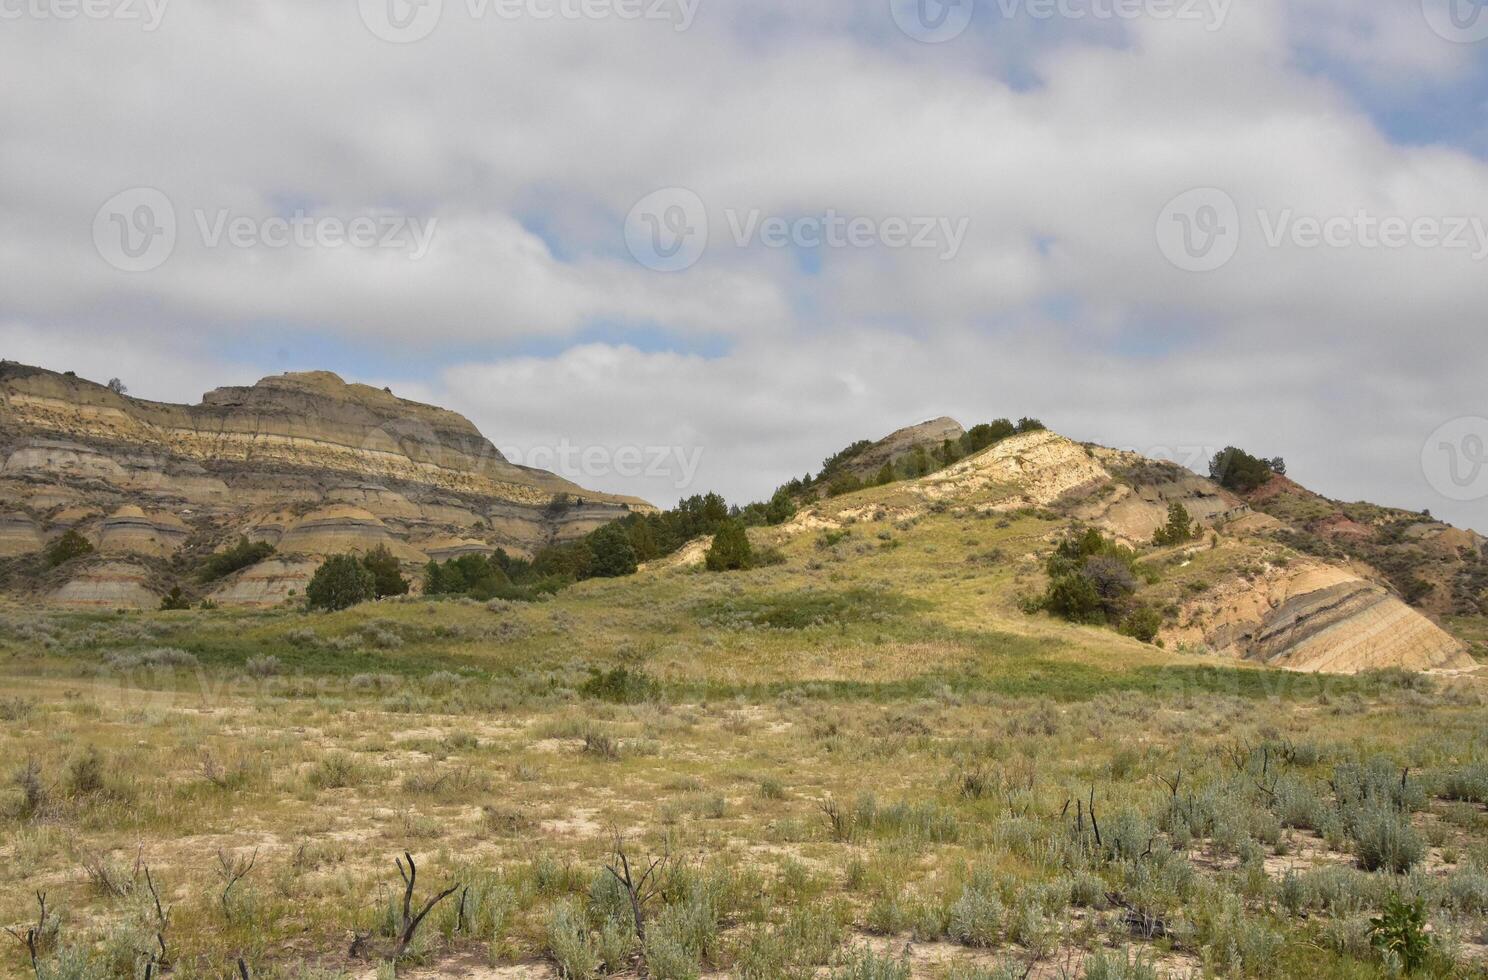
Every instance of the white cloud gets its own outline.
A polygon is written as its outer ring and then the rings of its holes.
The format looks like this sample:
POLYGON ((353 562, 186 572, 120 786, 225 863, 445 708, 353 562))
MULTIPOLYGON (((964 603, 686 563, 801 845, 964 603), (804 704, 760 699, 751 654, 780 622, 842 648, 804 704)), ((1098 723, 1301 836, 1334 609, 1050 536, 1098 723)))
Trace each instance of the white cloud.
MULTIPOLYGON (((8 22, 0 38, 0 260, 6 282, 0 310, 8 353, 55 366, 92 363, 103 343, 127 351, 137 388, 176 398, 183 358, 212 384, 244 379, 245 367, 221 362, 267 322, 365 347, 395 364, 398 352, 502 350, 641 326, 682 339, 721 338, 731 352, 715 359, 589 344, 549 358, 477 359, 425 384, 475 414, 496 440, 704 444, 701 482, 755 496, 844 443, 931 415, 1044 414, 1087 437, 1157 446, 1174 440, 1271 442, 1325 490, 1410 503, 1424 486, 1411 448, 1442 420, 1477 411, 1485 263, 1457 250, 1265 247, 1257 215, 1488 216, 1488 165, 1461 148, 1396 146, 1330 66, 1415 88, 1452 85, 1482 52, 1437 39, 1414 4, 1362 6, 1337 0, 1236 2, 1222 30, 1154 20, 1112 25, 980 21, 958 41, 932 48, 897 35, 882 3, 715 0, 687 33, 656 23, 469 21, 464 1, 448 2, 441 27, 418 44, 388 45, 365 30, 352 3, 201 1, 171 5, 157 33, 118 23, 8 22), (189 216, 197 208, 255 215, 401 213, 439 222, 428 256, 417 262, 381 250, 203 249, 189 216), (954 262, 913 250, 826 250, 810 258, 730 242, 726 209, 784 215, 941 216, 969 221, 968 239, 954 262), (694 189, 709 206, 712 234, 704 260, 685 274, 656 275, 628 260, 620 230, 628 208, 649 191, 674 184, 694 189), (174 256, 156 272, 124 275, 99 259, 90 234, 95 211, 110 195, 137 184, 162 188, 186 223, 174 256), (1231 264, 1206 276, 1182 272, 1162 258, 1153 227, 1167 200, 1202 185, 1228 190, 1243 216, 1240 250, 1231 264), (1348 439, 1349 428, 1366 424, 1377 439, 1348 439)), ((1488 522, 1462 506, 1458 520, 1488 522)))

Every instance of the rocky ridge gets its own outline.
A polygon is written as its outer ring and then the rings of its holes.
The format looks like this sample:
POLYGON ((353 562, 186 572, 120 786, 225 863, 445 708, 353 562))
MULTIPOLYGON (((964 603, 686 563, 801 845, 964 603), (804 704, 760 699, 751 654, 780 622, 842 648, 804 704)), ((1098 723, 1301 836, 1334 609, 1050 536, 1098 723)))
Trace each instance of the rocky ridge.
POLYGON ((136 399, 84 379, 11 362, 0 362, 0 559, 33 554, 70 528, 84 535, 98 551, 76 578, 50 590, 52 598, 72 604, 153 605, 151 563, 207 553, 243 537, 273 544, 283 557, 274 575, 240 573, 245 582, 227 581, 212 596, 222 602, 250 602, 304 588, 315 557, 386 546, 409 565, 448 554, 497 549, 523 554, 575 538, 633 510, 650 510, 645 501, 589 491, 551 473, 512 464, 468 421, 454 412, 398 398, 389 391, 346 382, 327 372, 288 374, 207 392, 199 405, 177 405, 136 399))

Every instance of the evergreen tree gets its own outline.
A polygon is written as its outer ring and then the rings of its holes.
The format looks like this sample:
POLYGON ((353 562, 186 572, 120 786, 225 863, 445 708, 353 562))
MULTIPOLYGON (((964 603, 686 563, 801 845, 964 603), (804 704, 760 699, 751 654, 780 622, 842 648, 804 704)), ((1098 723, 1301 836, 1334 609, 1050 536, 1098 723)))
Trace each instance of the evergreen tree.
POLYGON ((409 592, 409 583, 401 574, 399 561, 386 546, 380 545, 363 556, 362 563, 374 576, 374 595, 378 598, 403 595, 409 592))
POLYGON ((1169 507, 1167 523, 1155 532, 1153 540, 1154 545, 1161 546, 1175 545, 1190 541, 1198 534, 1195 525, 1186 509, 1179 502, 1172 502, 1169 507))
POLYGON ((355 555, 343 554, 330 557, 318 568, 306 590, 306 595, 311 609, 322 609, 330 611, 342 610, 373 598, 375 591, 375 577, 355 555))
POLYGON ((1268 482, 1274 473, 1270 462, 1256 457, 1238 448, 1231 446, 1216 454, 1210 464, 1210 477, 1227 489, 1243 493, 1255 490, 1268 482))
POLYGON ((163 597, 159 608, 163 611, 175 611, 186 610, 191 607, 190 600, 183 593, 179 586, 174 586, 167 595, 163 597))
POLYGON ((746 530, 742 524, 737 522, 728 522, 721 526, 715 534, 714 539, 706 555, 706 566, 708 570, 716 572, 749 568, 752 558, 752 551, 746 530))
POLYGON ((771 525, 779 525, 785 523, 795 515, 797 508, 794 500, 788 488, 784 486, 775 492, 766 508, 766 522, 771 525))
POLYGON ((46 561, 49 567, 56 567, 66 562, 88 554, 94 551, 93 545, 75 529, 69 529, 48 548, 45 555, 46 561))
POLYGON ((596 577, 613 578, 634 574, 637 569, 637 554, 626 531, 619 523, 611 523, 600 528, 588 537, 593 555, 590 574, 596 577))

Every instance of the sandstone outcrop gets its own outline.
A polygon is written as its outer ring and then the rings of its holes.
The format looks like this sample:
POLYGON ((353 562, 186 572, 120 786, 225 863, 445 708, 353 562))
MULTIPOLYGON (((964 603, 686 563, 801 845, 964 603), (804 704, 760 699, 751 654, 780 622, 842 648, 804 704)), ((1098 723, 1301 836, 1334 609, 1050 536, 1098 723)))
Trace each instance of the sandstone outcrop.
POLYGON ((1184 612, 1185 627, 1168 633, 1177 642, 1202 643, 1220 652, 1295 671, 1345 673, 1393 667, 1415 670, 1471 668, 1476 664, 1459 641, 1385 589, 1343 568, 1313 563, 1301 563, 1266 570, 1256 579, 1237 579, 1221 584, 1211 593, 1188 604, 1184 612))
MULTIPOLYGON (((634 510, 651 510, 645 501, 588 491, 554 474, 512 464, 467 420, 454 412, 397 398, 383 389, 348 383, 327 372, 288 374, 206 393, 199 405, 174 405, 135 399, 77 377, 0 361, 0 513, 0 557, 28 554, 68 527, 80 530, 105 555, 162 559, 183 553, 202 555, 244 535, 296 558, 385 546, 410 565, 429 559, 416 541, 461 541, 458 551, 501 548, 521 556, 576 537, 634 510)), ((52 593, 63 602, 91 603, 108 589, 85 582, 52 593)), ((279 589, 246 584, 223 598, 279 589)))
POLYGON ((12 557, 41 551, 46 545, 39 523, 26 514, 20 513, 0 513, 0 558, 12 557))
POLYGON ((111 609, 154 609, 160 604, 160 597, 148 568, 128 561, 87 562, 73 576, 49 597, 59 603, 72 606, 111 609))
POLYGON ((215 588, 208 596, 212 601, 222 606, 275 606, 303 594, 319 564, 317 560, 300 557, 274 556, 230 576, 215 588))
POLYGON ((155 557, 167 557, 176 552, 190 535, 191 529, 184 521, 168 513, 147 514, 141 507, 126 504, 104 519, 98 533, 97 550, 102 553, 145 555, 155 557))

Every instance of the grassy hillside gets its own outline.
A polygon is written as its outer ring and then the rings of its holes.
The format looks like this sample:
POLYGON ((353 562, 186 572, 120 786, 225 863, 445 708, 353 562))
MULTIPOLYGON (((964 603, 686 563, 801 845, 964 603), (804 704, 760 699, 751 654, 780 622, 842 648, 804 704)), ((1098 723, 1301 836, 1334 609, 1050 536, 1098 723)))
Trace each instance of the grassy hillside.
MULTIPOLYGON (((543 603, 389 600, 330 615, 209 611, 113 615, 3 608, 0 748, 9 766, 0 827, 9 874, 0 883, 0 923, 36 925, 38 890, 48 897, 39 958, 45 976, 140 976, 153 957, 179 976, 226 976, 241 958, 252 977, 389 974, 404 887, 393 859, 409 851, 419 867, 412 911, 452 882, 461 888, 434 908, 399 959, 402 975, 517 977, 635 975, 638 947, 629 902, 609 872, 618 836, 632 866, 663 860, 643 908, 651 977, 933 977, 1218 975, 1384 977, 1391 967, 1370 944, 1369 922, 1393 897, 1420 898, 1435 935, 1421 975, 1472 975, 1488 941, 1488 715, 1479 686, 1396 674, 1322 678, 1265 671, 1022 613, 1019 599, 1043 588, 1042 558, 1067 523, 1038 510, 982 517, 959 505, 910 514, 904 487, 889 486, 834 500, 844 527, 754 529, 756 545, 780 547, 784 564, 718 575, 672 560, 628 579, 586 581, 543 603)), ((1166 566, 1153 594, 1184 591, 1245 554, 1229 546, 1166 566)), ((12 943, 4 974, 30 975, 26 950, 12 943)))

